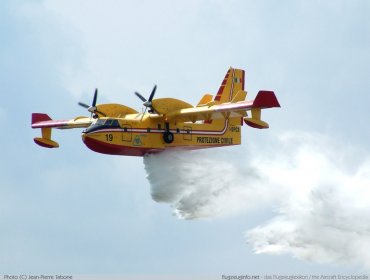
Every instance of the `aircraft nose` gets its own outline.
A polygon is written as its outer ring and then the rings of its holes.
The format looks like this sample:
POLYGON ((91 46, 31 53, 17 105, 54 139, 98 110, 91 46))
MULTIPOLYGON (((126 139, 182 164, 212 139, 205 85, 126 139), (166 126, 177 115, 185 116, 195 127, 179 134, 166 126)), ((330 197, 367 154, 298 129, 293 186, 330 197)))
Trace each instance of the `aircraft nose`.
POLYGON ((96 150, 91 147, 92 144, 96 144, 96 140, 94 140, 92 136, 88 133, 87 132, 83 132, 81 136, 82 138, 83 143, 88 147, 93 150, 96 150))
POLYGON ((90 137, 89 133, 88 133, 85 131, 83 131, 81 135, 82 140, 85 144, 86 142, 90 137))

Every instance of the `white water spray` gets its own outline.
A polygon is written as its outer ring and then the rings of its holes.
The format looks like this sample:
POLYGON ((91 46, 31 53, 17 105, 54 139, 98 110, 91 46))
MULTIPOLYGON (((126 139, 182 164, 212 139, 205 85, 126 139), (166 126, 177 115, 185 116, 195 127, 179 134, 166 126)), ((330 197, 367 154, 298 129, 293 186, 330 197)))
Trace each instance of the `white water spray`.
POLYGON ((209 150, 188 152, 174 151, 145 157, 144 162, 151 188, 151 193, 154 200, 171 204, 175 214, 180 218, 191 219, 227 215, 270 207, 277 209, 277 216, 257 227, 246 232, 246 240, 256 253, 281 254, 288 253, 299 259, 318 262, 351 263, 359 264, 370 268, 370 230, 370 161, 362 156, 362 160, 354 157, 351 148, 342 148, 317 135, 294 133, 282 136, 274 146, 262 153, 253 150, 236 156, 232 153, 219 150, 209 150))

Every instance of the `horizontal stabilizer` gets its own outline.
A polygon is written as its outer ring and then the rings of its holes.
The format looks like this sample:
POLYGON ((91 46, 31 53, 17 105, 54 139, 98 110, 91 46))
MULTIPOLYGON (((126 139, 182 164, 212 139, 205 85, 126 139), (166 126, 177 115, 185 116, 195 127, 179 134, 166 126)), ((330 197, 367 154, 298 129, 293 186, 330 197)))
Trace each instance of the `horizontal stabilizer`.
POLYGON ((31 124, 32 122, 32 128, 43 128, 47 127, 54 128, 58 128, 66 126, 68 123, 68 121, 66 120, 52 120, 47 114, 39 113, 32 113, 32 119, 31 124))
POLYGON ((69 120, 52 120, 47 114, 39 113, 32 113, 32 128, 42 128, 40 129, 49 128, 67 129, 78 128, 82 128, 90 126, 92 122, 92 119, 87 117, 77 117, 73 119, 69 120))

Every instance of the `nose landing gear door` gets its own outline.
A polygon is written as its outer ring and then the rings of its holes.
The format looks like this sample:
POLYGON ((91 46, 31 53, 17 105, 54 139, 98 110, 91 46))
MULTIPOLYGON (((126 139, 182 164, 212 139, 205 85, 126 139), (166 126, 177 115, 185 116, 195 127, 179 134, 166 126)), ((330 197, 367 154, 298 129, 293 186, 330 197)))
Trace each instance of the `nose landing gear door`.
POLYGON ((131 142, 132 140, 132 129, 131 125, 125 124, 123 124, 122 127, 123 130, 122 135, 122 141, 127 142, 131 142))

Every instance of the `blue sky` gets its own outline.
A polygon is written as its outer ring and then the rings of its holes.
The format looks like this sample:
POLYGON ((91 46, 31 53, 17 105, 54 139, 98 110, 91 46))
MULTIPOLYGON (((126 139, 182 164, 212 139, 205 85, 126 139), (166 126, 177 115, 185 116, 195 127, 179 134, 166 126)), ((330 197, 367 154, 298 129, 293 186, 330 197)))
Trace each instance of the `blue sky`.
POLYGON ((268 208, 223 217, 186 221, 172 216, 170 205, 156 203, 151 198, 142 158, 118 157, 95 154, 83 146, 79 131, 55 131, 53 135, 60 144, 60 149, 50 150, 38 148, 31 139, 40 133, 30 128, 31 112, 45 112, 56 118, 64 119, 86 114, 77 102, 90 103, 95 86, 99 88, 99 102, 119 102, 140 109, 142 105, 132 92, 149 93, 154 84, 158 84, 157 97, 171 96, 195 104, 205 92, 216 92, 229 66, 246 69, 246 87, 251 98, 260 89, 275 90, 283 109, 267 111, 264 115, 271 128, 262 132, 243 127, 244 145, 229 150, 232 157, 247 155, 250 148, 264 150, 277 144, 277 137, 286 132, 326 136, 341 147, 355 150, 353 163, 367 157, 370 137, 366 124, 369 106, 370 24, 368 18, 370 4, 366 1, 203 1, 108 1, 2 1, 0 5, 0 74, 1 88, 0 119, 3 123, 2 154, 0 165, 0 272, 99 274, 168 275, 211 275, 273 272, 278 273, 345 273, 363 271, 361 264, 341 265, 335 262, 319 264, 314 261, 304 261, 288 255, 253 254, 251 246, 245 244, 243 232, 258 225, 274 216, 274 209, 268 208))

